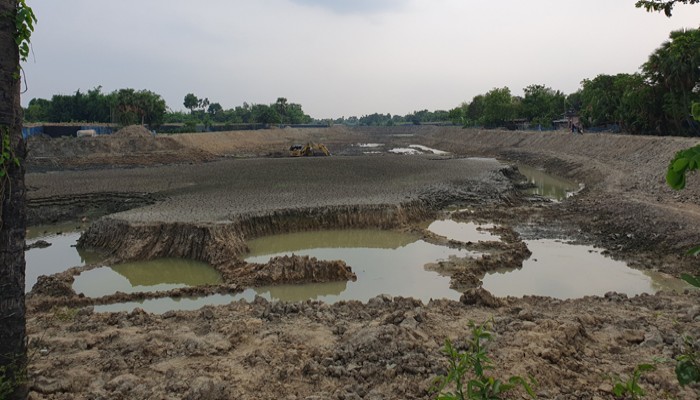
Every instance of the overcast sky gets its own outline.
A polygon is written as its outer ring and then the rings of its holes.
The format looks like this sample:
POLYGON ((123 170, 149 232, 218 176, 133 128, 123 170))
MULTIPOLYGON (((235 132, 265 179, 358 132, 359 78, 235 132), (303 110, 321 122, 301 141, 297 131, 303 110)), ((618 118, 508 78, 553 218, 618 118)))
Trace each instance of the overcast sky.
POLYGON ((579 88, 581 80, 602 74, 633 73, 673 30, 686 27, 697 28, 700 23, 700 6, 677 6, 672 18, 634 8, 635 0, 327 0, 30 0, 39 21, 32 39, 33 55, 24 66, 29 88, 22 98, 24 106, 33 97, 49 98, 54 94, 70 94, 102 85, 104 93, 122 88, 147 89, 162 95, 172 110, 183 110, 183 97, 189 92, 231 109, 246 102, 270 104, 279 96, 303 105, 305 112, 316 118, 359 116, 376 112, 403 115, 416 110, 449 109, 495 87, 508 86, 514 94, 522 94, 522 88, 531 84, 543 84, 570 94, 579 88))

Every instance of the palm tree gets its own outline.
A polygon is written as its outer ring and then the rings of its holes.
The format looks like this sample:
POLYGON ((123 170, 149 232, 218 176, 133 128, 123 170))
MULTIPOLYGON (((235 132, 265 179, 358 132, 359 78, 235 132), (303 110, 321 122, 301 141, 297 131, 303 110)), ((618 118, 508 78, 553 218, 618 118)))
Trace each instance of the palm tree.
MULTIPOLYGON (((15 39, 17 32, 15 23, 18 7, 18 0, 0 0, 0 68, 0 132, 4 138, 9 139, 10 149, 3 148, 5 156, 0 156, 0 167, 5 173, 3 178, 4 184, 0 193, 1 206, 0 223, 0 381, 14 383, 21 377, 26 361, 25 291, 25 266, 24 251, 26 220, 25 207, 24 164, 26 149, 21 133, 22 111, 20 104, 19 51, 15 39), (17 158, 18 163, 8 160, 8 154, 11 159, 17 158)), ((26 388, 22 385, 10 394, 4 394, 12 398, 26 398, 26 388)))

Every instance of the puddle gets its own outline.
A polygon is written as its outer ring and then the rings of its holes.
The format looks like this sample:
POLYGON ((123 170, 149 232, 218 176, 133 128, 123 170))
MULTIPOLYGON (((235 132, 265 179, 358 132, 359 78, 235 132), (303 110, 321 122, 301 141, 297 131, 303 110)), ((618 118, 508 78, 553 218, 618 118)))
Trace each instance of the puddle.
POLYGON ((449 154, 447 152, 435 149, 430 148, 426 146, 420 145, 410 145, 406 148, 394 148, 387 151, 390 153, 409 155, 428 154, 442 155, 449 154))
POLYGON ((452 220, 446 219, 432 222, 427 229, 435 234, 446 237, 448 239, 464 242, 495 241, 500 241, 500 237, 487 230, 496 227, 492 224, 477 224, 473 222, 459 222, 452 220))
POLYGON ((128 263, 99 268, 84 272, 75 278, 73 288, 77 294, 83 293, 87 297, 99 297, 116 293, 118 291, 126 293, 165 291, 185 287, 221 283, 221 278, 218 272, 206 263, 191 260, 168 258, 128 263))
POLYGON ((483 280, 483 287, 497 296, 517 296, 532 295, 549 296, 561 299, 580 298, 589 295, 603 295, 608 292, 613 291, 632 296, 643 293, 654 293, 659 290, 679 289, 684 283, 667 275, 661 279, 652 274, 629 268, 626 263, 603 256, 598 249, 589 246, 575 245, 553 240, 532 240, 525 242, 532 253, 531 257, 523 262, 523 268, 519 270, 497 271, 486 275, 483 280))
POLYGON ((30 291, 40 275, 50 275, 62 272, 74 266, 83 266, 101 261, 103 257, 100 253, 80 250, 75 247, 81 233, 75 229, 80 228, 79 224, 71 223, 58 225, 30 227, 27 232, 27 244, 32 244, 39 240, 44 240, 52 245, 45 248, 33 248, 25 252, 26 267, 25 284, 25 293, 30 291))
POLYGON ((248 243, 251 251, 246 262, 265 263, 272 257, 292 254, 312 256, 322 260, 344 260, 353 270, 358 278, 356 282, 347 282, 319 284, 287 285, 257 288, 244 294, 244 298, 251 299, 258 294, 270 300, 299 301, 311 299, 332 303, 342 300, 358 300, 364 302, 380 294, 418 298, 426 302, 433 298, 459 299, 460 293, 449 288, 450 279, 424 269, 425 264, 455 256, 464 257, 471 254, 467 251, 448 248, 427 243, 410 234, 388 231, 366 230, 308 232, 271 236, 253 240, 248 243))
POLYGON ((560 201, 573 195, 582 188, 582 185, 573 181, 551 175, 535 168, 524 165, 518 165, 518 171, 528 179, 528 181, 535 186, 526 190, 527 193, 538 195, 555 200, 560 201))
POLYGON ((216 306, 221 305, 225 305, 237 300, 244 298, 240 295, 228 295, 214 294, 216 295, 194 298, 164 298, 144 300, 145 301, 129 302, 94 306, 94 312, 119 312, 123 311, 130 312, 136 308, 140 308, 147 312, 157 314, 161 314, 172 310, 191 311, 196 310, 208 305, 216 306))
POLYGON ((413 155, 422 154, 422 152, 416 149, 410 148, 394 148, 387 151, 390 153, 406 155, 413 155))
POLYGON ((437 155, 442 155, 449 154, 448 152, 435 149, 427 147, 428 146, 418 145, 409 145, 409 148, 412 148, 422 150, 423 152, 430 153, 437 155))

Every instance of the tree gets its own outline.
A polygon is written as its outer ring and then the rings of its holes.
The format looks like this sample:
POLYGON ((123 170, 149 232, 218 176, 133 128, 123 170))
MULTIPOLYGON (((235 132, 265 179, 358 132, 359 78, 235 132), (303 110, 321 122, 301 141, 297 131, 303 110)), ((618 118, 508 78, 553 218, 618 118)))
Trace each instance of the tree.
POLYGON ((280 117, 277 111, 272 107, 268 105, 257 104, 252 106, 251 111, 252 117, 254 122, 258 123, 269 124, 275 124, 281 122, 280 117))
POLYGON ((190 110, 191 114, 193 114, 195 109, 199 106, 200 100, 194 94, 190 93, 188 93, 184 98, 184 102, 183 104, 186 108, 190 110))
POLYGON ((648 13, 653 11, 658 12, 663 11, 668 18, 672 16, 673 7, 677 4, 695 4, 700 3, 700 0, 672 0, 668 1, 650 0, 641 0, 636 2, 635 6, 638 8, 645 8, 648 13))
POLYGON ((0 134, 1 138, 0 165, 0 273, 0 383, 0 397, 15 398, 26 398, 27 387, 23 383, 26 359, 25 282, 25 265, 24 250, 26 223, 25 196, 26 192, 24 180, 26 149, 21 130, 22 118, 22 109, 20 103, 20 59, 25 60, 29 53, 29 41, 36 19, 32 11, 23 0, 0 0, 0 84, 0 134))
POLYGON ((522 112, 524 117, 528 119, 531 123, 551 126, 553 120, 562 114, 565 110, 566 96, 561 92, 552 89, 543 85, 531 85, 523 89, 524 95, 522 102, 522 112))
POLYGON ((122 89, 114 94, 114 101, 113 105, 117 121, 122 125, 141 124, 147 124, 150 126, 159 126, 163 121, 166 110, 166 104, 159 94, 146 90, 136 91, 133 89, 122 89))
POLYGON ((700 82, 700 29, 688 29, 671 32, 669 39, 650 55, 649 59, 642 67, 642 71, 651 84, 661 92, 663 97, 662 108, 670 126, 678 132, 694 135, 700 134, 700 128, 693 121, 689 111, 693 102, 700 102, 700 94, 694 90, 700 82))
POLYGON ((481 118, 481 122, 484 126, 491 127, 501 126, 515 117, 513 102, 510 90, 507 86, 503 88, 495 88, 485 94, 483 100, 483 112, 481 118))

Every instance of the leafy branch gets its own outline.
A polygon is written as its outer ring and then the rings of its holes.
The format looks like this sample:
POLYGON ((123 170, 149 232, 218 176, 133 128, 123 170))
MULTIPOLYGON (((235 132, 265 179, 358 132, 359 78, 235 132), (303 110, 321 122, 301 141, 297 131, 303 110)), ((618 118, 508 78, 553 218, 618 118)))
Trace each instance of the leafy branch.
POLYGON ((636 8, 645 8, 647 12, 658 12, 663 11, 667 17, 671 17, 673 8, 676 4, 680 3, 685 4, 695 4, 700 3, 700 0, 672 0, 668 1, 650 0, 640 0, 635 3, 636 8))
POLYGON ((26 0, 19 0, 15 20, 15 26, 16 30, 15 37, 15 42, 18 48, 21 61, 26 61, 30 52, 30 42, 31 36, 34 30, 34 24, 38 21, 31 7, 26 4, 26 0))

